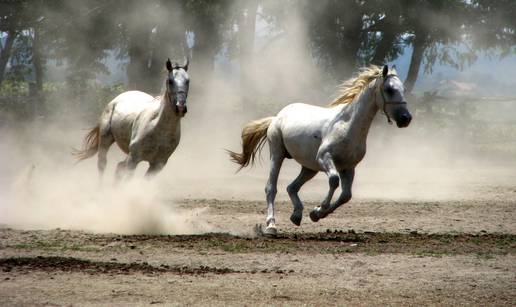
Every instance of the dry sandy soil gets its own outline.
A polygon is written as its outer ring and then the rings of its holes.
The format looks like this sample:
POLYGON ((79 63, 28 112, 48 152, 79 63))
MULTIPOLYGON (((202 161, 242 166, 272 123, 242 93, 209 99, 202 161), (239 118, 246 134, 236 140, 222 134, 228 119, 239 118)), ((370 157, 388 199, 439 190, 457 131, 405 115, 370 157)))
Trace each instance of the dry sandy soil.
MULTIPOLYGON (((95 234, 88 232, 64 230, 17 230, 6 227, 0 229, 0 304, 8 306, 33 305, 249 305, 491 305, 514 305, 516 298, 516 216, 515 190, 501 187, 495 200, 444 200, 423 202, 354 200, 325 220, 314 224, 306 216, 300 228, 289 224, 290 203, 278 202, 279 235, 275 238, 263 237, 257 224, 264 219, 264 202, 211 199, 184 199, 180 207, 184 210, 203 208, 203 218, 215 232, 195 235, 135 235, 95 234)), ((308 203, 306 207, 311 209, 316 203, 308 203)))

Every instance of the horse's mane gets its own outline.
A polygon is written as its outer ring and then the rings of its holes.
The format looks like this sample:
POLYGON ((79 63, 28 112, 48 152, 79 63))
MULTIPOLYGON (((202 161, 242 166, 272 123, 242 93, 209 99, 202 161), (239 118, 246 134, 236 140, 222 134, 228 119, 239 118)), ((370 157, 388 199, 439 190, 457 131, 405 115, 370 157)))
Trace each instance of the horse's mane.
MULTIPOLYGON (((341 84, 338 88, 338 97, 333 100, 328 106, 331 107, 343 104, 351 103, 355 98, 363 92, 370 82, 378 77, 382 74, 382 70, 379 66, 373 65, 368 66, 361 69, 358 75, 349 79, 341 84)), ((396 74, 395 70, 393 70, 388 73, 392 74, 396 74)))

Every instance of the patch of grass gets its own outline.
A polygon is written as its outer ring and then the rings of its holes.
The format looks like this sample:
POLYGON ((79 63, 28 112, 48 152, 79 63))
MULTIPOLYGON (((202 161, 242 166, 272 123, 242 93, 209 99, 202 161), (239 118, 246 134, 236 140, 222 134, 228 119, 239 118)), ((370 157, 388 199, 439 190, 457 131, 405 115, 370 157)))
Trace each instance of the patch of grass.
POLYGON ((233 253, 261 252, 270 253, 279 252, 286 253, 300 249, 295 242, 284 240, 268 240, 256 239, 256 240, 245 238, 228 238, 230 239, 223 238, 219 239, 215 238, 211 238, 210 240, 203 241, 203 243, 199 246, 201 250, 204 249, 219 249, 226 252, 233 253))
POLYGON ((325 248, 321 248, 320 252, 324 254, 334 254, 351 253, 356 252, 356 249, 354 249, 351 247, 323 247, 325 248))
POLYGON ((486 260, 489 260, 495 258, 495 255, 491 253, 487 252, 479 252, 475 253, 475 254, 478 259, 486 260))
POLYGON ((18 249, 34 250, 36 249, 50 251, 80 251, 93 252, 100 251, 100 249, 95 247, 89 246, 84 246, 76 244, 66 244, 65 242, 55 241, 34 241, 36 242, 24 243, 20 243, 12 245, 6 246, 11 248, 18 249))
POLYGON ((17 249, 34 249, 34 246, 29 244, 23 243, 19 243, 21 244, 9 245, 6 247, 17 249))
POLYGON ((441 258, 445 256, 451 256, 454 254, 446 251, 431 251, 425 250, 423 251, 419 251, 414 253, 414 255, 421 258, 426 257, 430 257, 441 258))
POLYGON ((226 252, 235 253, 240 253, 247 252, 250 250, 250 246, 245 242, 239 241, 231 241, 229 242, 225 242, 225 243, 221 245, 221 249, 226 252))

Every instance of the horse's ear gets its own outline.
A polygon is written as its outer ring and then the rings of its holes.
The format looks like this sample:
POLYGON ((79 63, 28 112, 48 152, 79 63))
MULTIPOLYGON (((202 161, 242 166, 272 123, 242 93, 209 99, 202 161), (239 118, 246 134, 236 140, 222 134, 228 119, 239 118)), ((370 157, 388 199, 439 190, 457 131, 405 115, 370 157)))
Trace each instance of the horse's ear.
POLYGON ((170 73, 173 69, 172 64, 170 60, 171 59, 167 59, 166 66, 167 69, 170 73))
POLYGON ((386 77, 388 73, 388 65, 384 65, 382 73, 383 78, 387 78, 386 77))
POLYGON ((183 67, 183 68, 186 72, 188 70, 189 62, 189 58, 187 57, 185 57, 185 61, 183 67))

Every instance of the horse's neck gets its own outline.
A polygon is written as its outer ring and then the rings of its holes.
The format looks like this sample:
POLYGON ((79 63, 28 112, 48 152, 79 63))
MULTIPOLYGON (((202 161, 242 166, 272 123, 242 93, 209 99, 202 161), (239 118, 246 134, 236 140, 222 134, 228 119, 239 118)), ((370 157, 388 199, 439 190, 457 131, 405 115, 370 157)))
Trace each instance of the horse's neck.
POLYGON ((348 119, 345 121, 349 121, 349 127, 348 132, 352 135, 352 139, 365 141, 367 137, 372 122, 378 110, 374 97, 375 93, 374 86, 369 86, 357 99, 357 101, 353 101, 349 107, 350 108, 343 108, 338 116, 342 119, 348 119))
POLYGON ((180 116, 177 115, 171 104, 167 92, 161 96, 159 103, 161 103, 157 112, 157 126, 167 129, 167 128, 171 129, 175 129, 180 122, 180 116))

